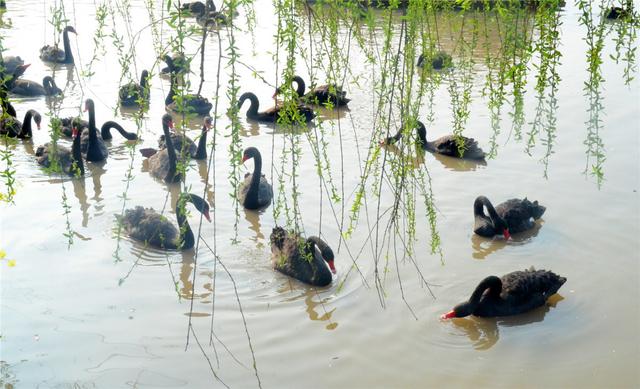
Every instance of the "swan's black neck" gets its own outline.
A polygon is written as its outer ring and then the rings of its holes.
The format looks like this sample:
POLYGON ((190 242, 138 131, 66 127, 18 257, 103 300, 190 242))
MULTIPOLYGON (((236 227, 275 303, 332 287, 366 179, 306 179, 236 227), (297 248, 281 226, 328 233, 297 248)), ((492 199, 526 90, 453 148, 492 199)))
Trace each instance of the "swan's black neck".
POLYGON ((43 79, 43 87, 47 96, 51 96, 57 93, 55 90, 57 87, 51 76, 45 76, 43 79))
MULTIPOLYGON (((173 99, 175 95, 175 76, 172 71, 170 78, 170 89, 167 96, 165 100, 165 105, 167 106, 173 103, 173 99)), ((172 68, 173 64, 168 67, 172 68)))
POLYGON ((15 109, 9 101, 7 91, 8 93, 9 86, 5 80, 5 73, 0 71, 0 102, 2 106, 4 113, 11 116, 15 118, 17 115, 15 109))
POLYGON ((254 162, 254 171, 252 177, 250 191, 255 191, 257 195, 257 193, 261 176, 262 163, 261 158, 261 154, 257 153, 253 156, 254 162))
POLYGON ((147 71, 143 71, 141 74, 140 83, 140 87, 144 95, 145 93, 146 95, 147 85, 148 87, 148 82, 147 77, 148 79, 148 73, 147 71))
POLYGON ((499 296, 502 289, 502 283, 500 279, 496 276, 488 276, 480 282, 474 291, 468 301, 476 306, 479 302, 481 297, 486 290, 490 288, 489 294, 493 296, 499 296))
POLYGON ((489 276, 480 282, 472 294, 468 301, 459 304, 454 307, 454 311, 457 317, 463 317, 474 314, 479 305, 481 298, 486 290, 489 289, 488 295, 498 299, 502 289, 502 282, 497 276, 489 276))
POLYGON ((313 242, 320 251, 324 260, 327 261, 332 260, 334 259, 334 255, 332 250, 326 242, 320 238, 316 236, 312 236, 307 239, 308 242, 313 242))
POLYGON ((303 97, 306 89, 306 86, 304 80, 299 76, 293 76, 292 81, 296 83, 296 92, 299 97, 303 97))
POLYGON ((137 140, 137 135, 133 133, 128 132, 118 123, 114 121, 107 121, 102 125, 101 130, 101 135, 104 140, 112 140, 112 135, 110 129, 115 128, 118 132, 118 133, 128 140, 137 140))
POLYGON ((493 223, 495 224, 497 220, 501 220, 500 216, 497 213, 495 209, 492 204, 487 197, 483 196, 478 196, 474 202, 474 216, 480 216, 487 217, 484 213, 484 207, 486 207, 493 223))
POLYGON ((65 54, 64 63, 68 64, 72 64, 74 63, 74 59, 72 53, 67 29, 66 28, 63 32, 63 41, 65 54))
POLYGON ((162 124, 163 128, 163 132, 165 136, 166 149, 168 154, 169 162, 169 169, 164 181, 168 182, 174 182, 177 171, 177 158, 171 135, 169 131, 169 126, 164 120, 162 124))
POLYGON ((194 235, 187 220, 186 213, 186 202, 193 202, 192 198, 187 195, 182 195, 179 199, 176 205, 176 217, 179 229, 179 235, 178 242, 176 242, 176 247, 182 249, 189 249, 193 247, 195 243, 194 235))
POLYGON ((32 127, 31 123, 33 115, 36 113, 34 110, 28 110, 25 115, 24 118, 24 122, 23 120, 21 131, 18 137, 21 138, 32 138, 32 127))
POLYGON ((84 166, 82 158, 81 147, 81 131, 79 129, 73 141, 72 148, 71 153, 72 151, 72 160, 71 158, 72 164, 71 173, 75 175, 74 167, 79 170, 80 176, 84 176, 84 166))
POLYGON ((97 130, 95 120, 95 111, 94 106, 92 103, 88 103, 87 108, 89 112, 89 121, 88 125, 89 129, 89 149, 97 140, 97 130))
POLYGON ((195 158, 196 159, 206 159, 207 157, 207 153, 206 149, 207 145, 207 134, 208 130, 206 125, 203 125, 202 131, 200 136, 196 153, 195 158))
POLYGON ((422 147, 426 149, 428 145, 428 143, 426 137, 426 128, 422 122, 418 121, 417 124, 416 129, 418 136, 418 142, 422 147))
POLYGON ((255 118, 258 114, 259 104, 258 98, 254 94, 250 92, 245 92, 240 98, 238 102, 238 108, 241 108, 245 100, 249 99, 251 104, 248 110, 247 111, 247 117, 251 118, 255 118))

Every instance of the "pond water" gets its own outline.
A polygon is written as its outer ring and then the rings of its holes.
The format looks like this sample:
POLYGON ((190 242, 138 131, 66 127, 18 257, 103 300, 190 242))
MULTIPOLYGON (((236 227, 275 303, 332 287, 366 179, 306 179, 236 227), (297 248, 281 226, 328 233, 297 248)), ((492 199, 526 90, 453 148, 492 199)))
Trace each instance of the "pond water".
MULTIPOLYGON (((177 33, 164 23, 149 24, 167 14, 159 2, 134 0, 123 11, 130 21, 127 25, 115 4, 98 39, 95 2, 83 0, 64 1, 65 14, 79 34, 70 38, 77 67, 45 65, 37 56, 40 47, 53 41, 50 2, 28 0, 10 3, 2 18, 4 55, 19 55, 31 65, 25 77, 36 80, 52 74, 66 95, 59 101, 11 96, 20 117, 30 107, 43 114, 43 126, 31 140, 8 145, 15 171, 15 204, 1 203, 0 247, 7 255, 0 262, 0 381, 7 387, 220 387, 427 387, 637 387, 640 383, 639 362, 640 294, 640 92, 637 67, 630 70, 635 79, 625 84, 625 63, 614 61, 617 22, 605 22, 598 137, 603 146, 602 177, 591 174, 594 158, 586 155, 594 110, 583 84, 589 80, 585 26, 579 22, 581 10, 571 1, 560 12, 557 110, 545 111, 544 124, 555 122, 555 130, 534 135, 535 145, 527 147, 538 105, 534 88, 536 55, 529 61, 523 105, 524 122, 520 134, 513 124, 511 103, 503 105, 499 132, 493 130, 488 98, 481 94, 488 71, 483 59, 499 55, 501 26, 491 17, 470 58, 475 59, 466 81, 471 99, 464 134, 475 138, 486 152, 495 139, 494 156, 484 165, 428 154, 416 157, 412 147, 378 149, 382 119, 376 116, 381 60, 371 63, 343 23, 336 34, 341 52, 350 60, 344 88, 352 100, 347 111, 321 110, 322 123, 297 132, 247 121, 242 110, 238 143, 232 150, 253 146, 262 150, 263 168, 281 202, 260 212, 239 210, 232 197, 234 180, 253 168, 250 160, 234 172, 227 98, 229 30, 206 37, 204 96, 215 97, 220 40, 223 54, 212 170, 207 174, 207 162, 191 162, 184 187, 210 201, 214 223, 202 222, 200 249, 181 252, 150 249, 117 233, 116 215, 138 204, 166 211, 170 221, 181 186, 163 184, 150 176, 137 149, 156 146, 169 81, 158 76, 158 54, 177 33), (85 98, 94 98, 98 123, 114 119, 143 139, 133 146, 115 135, 106 164, 88 164, 84 180, 48 176, 35 162, 34 149, 49 140, 50 111, 66 116, 78 114, 85 98), (545 306, 520 316, 495 319, 470 318, 441 321, 438 316, 467 298, 482 278, 532 267, 552 270, 569 279, 545 306), (286 224, 286 203, 293 214, 296 188, 298 221, 306 235, 321 234, 335 250, 337 274, 329 288, 312 288, 271 269, 269 235, 273 226, 286 224), (534 230, 507 241, 474 236, 472 202, 481 193, 497 203, 513 197, 536 199, 548 209, 534 230), (368 157, 395 162, 405 152, 412 169, 429 173, 430 186, 422 187, 411 177, 402 196, 398 224, 386 231, 397 185, 393 179, 362 180, 368 157), (130 77, 137 79, 141 69, 152 69, 150 108, 138 126, 132 113, 117 111, 117 86, 122 84, 119 59, 134 48, 130 77), (440 247, 432 254, 430 225, 421 192, 432 192, 440 247), (362 181, 366 200, 349 236, 341 241, 362 181), (410 222, 407 193, 414 195, 416 240, 410 256, 406 248, 410 222), (331 165, 320 180, 314 155, 322 132, 321 160, 331 165), (115 48, 114 32, 124 44, 121 52, 115 48), (551 153, 543 140, 551 134, 551 153), (291 147, 299 149, 292 165, 291 147), (328 196, 333 186, 338 200, 328 196)), ((235 64, 240 92, 253 91, 266 107, 284 66, 284 50, 276 67, 274 38, 277 28, 276 10, 270 2, 259 0, 254 3, 255 25, 246 22, 248 10, 241 7, 234 36, 240 60, 235 64)), ((465 86, 456 54, 452 71, 430 76, 443 78, 434 89, 430 138, 452 132, 451 90, 465 86)), ((439 47, 455 53, 460 15, 452 11, 438 15, 439 47)), ((376 34, 364 33, 367 48, 381 53, 387 14, 375 11, 376 34)), ((301 29, 295 33, 302 45, 308 44, 305 12, 296 10, 301 29)), ((185 52, 199 62, 199 38, 185 39, 185 52)), ((298 56, 297 72, 309 79, 308 59, 298 56)), ((197 234, 201 215, 192 209, 189 222, 197 234)), ((200 118, 187 125, 190 137, 199 135, 200 118)), ((430 110, 425 97, 418 116, 426 123, 430 110)), ((398 11, 390 26, 399 30, 401 22, 398 11)), ((314 44, 329 43, 314 30, 314 44)), ((401 118, 395 114, 391 118, 393 134, 401 118)), ((470 13, 468 19, 483 20, 482 13, 470 13)), ((197 64, 191 87, 198 88, 197 64)), ((513 101, 512 88, 507 87, 507 102, 513 101)), ((331 58, 313 59, 324 66, 331 58)), ((313 73, 322 83, 323 71, 313 73)))

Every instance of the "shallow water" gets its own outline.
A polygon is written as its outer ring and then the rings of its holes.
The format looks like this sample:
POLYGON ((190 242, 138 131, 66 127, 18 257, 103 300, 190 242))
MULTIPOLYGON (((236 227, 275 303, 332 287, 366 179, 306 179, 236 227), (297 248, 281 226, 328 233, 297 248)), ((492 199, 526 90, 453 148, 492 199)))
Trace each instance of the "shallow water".
MULTIPOLYGON (((34 147, 48 141, 48 116, 32 141, 11 145, 18 184, 14 205, 2 204, 0 249, 7 252, 0 264, 0 381, 19 387, 208 387, 217 382, 213 372, 229 387, 258 386, 251 348, 262 387, 515 387, 635 387, 640 386, 638 329, 640 325, 640 200, 640 91, 638 77, 627 87, 622 80, 623 66, 608 58, 614 49, 613 33, 605 38, 603 74, 601 137, 605 147, 604 182, 584 173, 589 104, 582 85, 588 80, 583 27, 578 23, 579 11, 571 3, 562 11, 561 58, 556 139, 545 179, 544 146, 538 142, 531 156, 525 152, 526 140, 514 137, 508 113, 503 113, 496 157, 481 165, 428 154, 414 162, 417 168, 429 170, 434 195, 443 257, 430 254, 430 234, 424 206, 417 205, 417 243, 413 261, 406 257, 398 237, 383 246, 384 217, 374 248, 377 199, 368 183, 368 202, 350 238, 338 246, 341 221, 346 224, 371 139, 373 104, 371 69, 355 45, 351 54, 351 72, 363 78, 344 85, 352 100, 348 110, 322 113, 333 180, 344 202, 331 203, 318 178, 310 143, 303 130, 297 138, 275 127, 242 121, 241 145, 258 147, 263 153, 263 171, 276 186, 283 150, 298 138, 302 159, 297 166, 301 217, 306 234, 321 234, 336 250, 338 275, 329 289, 313 289, 272 271, 268 238, 274 223, 285 224, 283 214, 275 218, 273 206, 259 213, 239 210, 237 229, 230 180, 228 99, 221 91, 213 173, 205 196, 214 207, 215 224, 202 223, 201 235, 212 250, 200 243, 194 281, 195 251, 164 253, 116 235, 115 215, 138 204, 166 210, 171 221, 180 187, 161 184, 147 173, 137 147, 155 147, 169 81, 156 76, 152 80, 150 108, 140 128, 142 140, 132 152, 115 133, 106 164, 88 164, 85 180, 49 177, 34 163, 34 147), (496 319, 465 318, 442 322, 438 316, 467 298, 479 280, 490 274, 500 275, 532 266, 551 270, 569 279, 546 306, 520 316, 496 319), (497 203, 516 196, 539 200, 548 209, 536 229, 506 242, 473 236, 472 201, 481 193, 497 203), (129 183, 124 179, 130 166, 134 177, 129 183), (74 244, 63 235, 71 230, 74 244), (71 209, 64 216, 64 198, 71 209), (382 281, 376 288, 376 271, 382 281)), ((36 80, 52 73, 65 92, 62 114, 77 114, 85 97, 95 99, 98 123, 114 118, 131 131, 137 129, 132 115, 115 113, 120 72, 109 18, 103 40, 107 51, 93 62, 94 77, 78 77, 93 57, 96 6, 90 1, 65 2, 66 12, 79 34, 71 38, 78 71, 64 67, 55 70, 38 60, 38 48, 53 41, 48 9, 40 1, 11 2, 2 18, 13 26, 2 31, 6 55, 19 55, 32 64, 25 77, 36 80)), ((270 2, 257 1, 254 35, 244 29, 235 33, 242 61, 261 71, 270 85, 252 77, 252 70, 237 65, 241 91, 254 91, 263 104, 269 104, 276 73, 270 51, 276 26, 270 2)), ((486 100, 480 93, 486 70, 479 63, 473 79, 472 104, 465 135, 473 136, 486 151, 493 133, 486 100)), ((430 138, 450 132, 452 116, 446 80, 436 91, 430 138)), ((158 56, 148 27, 137 39, 134 78, 158 56)), ((207 73, 203 93, 214 96, 219 37, 209 36, 205 52, 207 73)), ((208 165, 192 161, 185 184, 194 193, 204 193, 208 165)), ((150 23, 144 1, 131 1, 131 29, 134 33, 150 23)), ((536 104, 531 71, 525 97, 526 133, 531 127, 536 104)), ((50 113, 46 99, 16 99, 19 115, 31 108, 50 113)), ((381 213, 393 205, 392 187, 385 181, 380 200, 381 213)), ((167 26, 157 25, 164 45, 172 35, 167 26)), ((186 53, 195 55, 200 42, 188 39, 186 53)), ((191 209, 190 225, 198 232, 199 214, 191 209)), ((200 123, 194 119, 188 134, 197 137, 200 123)), ((293 185, 287 180, 284 189, 290 200, 293 185)), ((447 29, 443 22, 442 44, 447 48, 447 29)), ((253 168, 250 161, 237 174, 241 175, 253 168)), ((222 92, 230 75, 221 73, 222 92)), ((128 45, 127 29, 117 30, 128 45)), ((306 76, 307 66, 299 63, 299 72, 306 76)))

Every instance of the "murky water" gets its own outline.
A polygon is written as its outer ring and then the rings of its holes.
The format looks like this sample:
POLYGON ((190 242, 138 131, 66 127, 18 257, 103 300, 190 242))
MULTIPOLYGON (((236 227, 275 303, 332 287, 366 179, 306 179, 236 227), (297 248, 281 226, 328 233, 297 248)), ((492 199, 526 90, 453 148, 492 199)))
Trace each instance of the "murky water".
MULTIPOLYGON (((265 174, 277 183, 283 152, 297 138, 302 156, 297 166, 300 213, 306 234, 321 233, 337 252, 338 277, 329 289, 312 289, 271 270, 269 235, 274 224, 286 222, 281 214, 275 219, 273 206, 259 213, 240 210, 236 233, 230 174, 228 100, 221 91, 214 164, 206 197, 215 207, 215 224, 203 223, 201 233, 210 249, 202 242, 196 260, 194 251, 164 253, 115 236, 115 216, 125 208, 141 205, 167 210, 170 220, 180 187, 161 184, 147 173, 137 147, 155 147, 169 81, 153 76, 150 109, 140 128, 142 140, 132 152, 116 134, 106 164, 89 164, 84 180, 49 177, 35 164, 34 147, 48 141, 48 116, 32 141, 12 145, 17 183, 15 205, 2 205, 0 249, 7 252, 0 264, 0 381, 18 387, 209 387, 217 382, 214 374, 231 387, 257 387, 254 360, 262 387, 465 387, 634 387, 640 385, 640 304, 640 200, 640 90, 637 77, 628 87, 623 82, 623 65, 611 61, 614 33, 604 38, 601 138, 605 147, 604 180, 599 188, 594 176, 584 174, 589 103, 582 86, 588 80, 584 26, 578 24, 579 10, 571 3, 563 10, 556 138, 547 167, 541 162, 547 147, 538 143, 529 156, 525 137, 520 141, 512 132, 508 113, 503 113, 496 157, 480 165, 427 154, 414 162, 416 168, 430 171, 443 256, 431 255, 429 228, 424 206, 418 205, 416 254, 413 260, 403 256, 402 243, 396 238, 387 244, 382 224, 376 238, 377 198, 369 194, 352 236, 338 247, 342 220, 346 226, 371 139, 374 104, 372 70, 355 44, 351 52, 351 72, 360 77, 344 85, 352 100, 349 110, 321 113, 333 181, 344 202, 331 203, 318 177, 309 140, 304 132, 296 137, 269 126, 242 121, 241 142, 261 149, 265 174), (516 318, 439 320, 439 315, 467 298, 480 279, 530 267, 551 269, 569 280, 546 306, 516 318), (496 202, 523 196, 540 201, 548 209, 537 228, 510 241, 482 239, 472 234, 474 198, 482 193, 496 202), (73 245, 64 236, 72 230, 73 245), (124 180, 130 168, 134 179, 124 180)), ((97 51, 90 78, 80 76, 94 56, 95 6, 91 1, 65 2, 67 16, 78 32, 72 39, 77 68, 51 68, 38 60, 38 48, 53 41, 48 2, 10 2, 2 20, 13 26, 2 30, 5 55, 19 55, 32 64, 25 77, 37 80, 52 73, 65 92, 62 114, 77 114, 86 96, 95 99, 98 122, 115 119, 132 132, 137 129, 132 115, 115 113, 120 72, 109 16, 103 40, 107 52, 97 51)), ((242 30, 234 33, 243 63, 259 70, 271 86, 254 77, 250 68, 237 64, 240 91, 252 90, 268 106, 276 74, 270 50, 275 30, 274 10, 269 2, 257 1, 255 33, 242 30)), ((135 79, 143 68, 152 69, 156 56, 145 1, 131 1, 131 28, 117 28, 128 52, 130 36, 135 38, 135 79)), ((486 70, 478 63, 473 80, 471 111, 465 134, 475 137, 486 151, 493 134, 486 100, 480 93, 486 70)), ((452 116, 446 79, 436 92, 430 138, 450 132, 452 116)), ((214 96, 219 37, 207 38, 204 95, 214 96)), ((185 184, 193 193, 203 193, 207 179, 207 162, 192 162, 185 184)), ((531 72, 525 97, 525 131, 530 130, 536 104, 531 72)), ((30 107, 47 114, 51 107, 45 99, 14 99, 20 116, 30 107)), ((380 214, 393 205, 392 186, 383 181, 380 214)), ((165 46, 173 32, 158 23, 157 29, 165 46)), ((187 54, 196 54, 200 42, 194 39, 185 41, 187 54)), ((441 24, 442 44, 446 50, 451 33, 441 24)), ((200 216, 193 210, 189 223, 197 231, 200 216)), ((189 123, 189 136, 197 136, 200 122, 189 123)), ((283 189, 291 200, 292 184, 286 176, 283 189)), ((300 62, 297 71, 307 78, 307 67, 300 62)), ((157 18, 164 14, 159 4, 152 9, 157 18)), ((221 73, 223 92, 230 75, 221 73)), ((223 50, 229 37, 222 33, 223 50)))

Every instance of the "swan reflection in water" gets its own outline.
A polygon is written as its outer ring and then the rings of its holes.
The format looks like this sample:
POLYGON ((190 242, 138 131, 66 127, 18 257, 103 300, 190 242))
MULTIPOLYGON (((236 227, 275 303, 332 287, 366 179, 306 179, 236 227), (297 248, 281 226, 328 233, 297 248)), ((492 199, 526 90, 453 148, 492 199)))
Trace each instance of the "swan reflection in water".
POLYGON ((509 241, 499 237, 495 238, 488 238, 472 233, 471 239, 473 251, 472 258, 479 259, 485 259, 489 255, 502 249, 510 245, 521 245, 528 242, 538 235, 541 228, 544 223, 544 219, 541 218, 536 221, 532 229, 511 235, 509 241))
MULTIPOLYGON (((203 285, 205 291, 201 293, 195 293, 193 290, 193 272, 195 261, 195 250, 192 249, 181 251, 182 257, 182 262, 181 260, 179 279, 180 286, 179 289, 176 281, 176 289, 178 290, 180 297, 188 300, 192 298, 197 299, 205 299, 210 297, 213 293, 210 285, 203 285)), ((204 251, 201 250, 197 260, 201 261, 204 251)))
POLYGON ((464 159, 456 158, 440 154, 434 153, 429 153, 448 170, 457 171, 474 171, 481 167, 485 167, 487 164, 485 160, 478 160, 464 159))
MULTIPOLYGON (((480 167, 483 167, 487 165, 486 160, 476 160, 456 158, 436 153, 429 153, 433 159, 434 159, 441 163, 446 169, 454 171, 474 171, 480 167)), ((416 168, 425 163, 425 156, 426 152, 419 144, 415 143, 415 156, 409 155, 407 150, 402 149, 396 144, 384 144, 384 143, 379 146, 399 157, 404 157, 409 167, 416 168)))
POLYGON ((457 318, 451 319, 451 322, 456 329, 462 331, 469 339, 474 349, 480 351, 484 351, 489 349, 497 343, 499 339, 499 327, 515 327, 543 321, 550 309, 555 307, 558 302, 564 299, 562 296, 556 293, 549 298, 545 305, 528 312, 519 315, 489 318, 484 318, 472 316, 464 318, 457 318))
POLYGON ((213 191, 212 180, 209 180, 208 186, 207 184, 208 170, 208 160, 195 160, 197 165, 197 169, 201 179, 201 182, 207 186, 207 188, 205 196, 212 210, 215 208, 214 193, 213 191))
POLYGON ((260 218, 260 214, 264 213, 265 210, 256 211, 252 210, 248 210, 243 208, 245 214, 245 218, 249 223, 249 229, 255 232, 255 237, 251 238, 256 242, 256 248, 263 248, 264 246, 265 237, 261 230, 260 218))
POLYGON ((330 289, 311 287, 291 278, 284 276, 288 279, 279 285, 277 292, 283 295, 291 293, 297 293, 292 296, 281 300, 287 302, 295 302, 303 299, 306 306, 305 310, 310 320, 314 321, 327 322, 326 329, 331 330, 336 329, 339 324, 331 319, 336 309, 335 307, 329 310, 328 304, 331 300, 331 297, 321 297, 319 292, 330 289))
POLYGON ((243 137, 249 137, 256 136, 260 135, 260 124, 256 121, 251 120, 247 120, 239 127, 240 135, 243 137))

